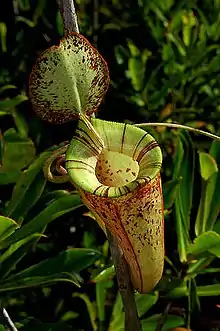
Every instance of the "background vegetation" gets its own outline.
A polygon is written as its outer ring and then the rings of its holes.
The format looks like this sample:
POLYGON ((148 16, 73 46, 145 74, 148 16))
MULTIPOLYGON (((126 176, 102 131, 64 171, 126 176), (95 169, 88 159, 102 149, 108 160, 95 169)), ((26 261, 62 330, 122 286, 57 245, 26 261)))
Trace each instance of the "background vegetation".
MULTIPOLYGON (((41 170, 43 162, 54 146, 72 138, 76 123, 55 126, 41 121, 33 112, 28 97, 28 78, 32 67, 41 51, 58 42, 64 32, 56 1, 36 0, 15 0, 6 2, 0 14, 0 127, 1 131, 0 146, 0 236, 0 293, 1 305, 7 309, 19 330, 63 330, 94 330, 123 331, 123 311, 114 276, 114 272, 105 236, 91 217, 70 184, 57 185, 46 182, 41 170)), ((133 123, 158 121, 183 123, 215 133, 219 130, 220 120, 220 0, 191 1, 157 0, 131 0, 127 1, 109 0, 78 0, 76 4, 79 18, 80 31, 96 46, 109 65, 111 84, 98 115, 102 119, 133 123)), ((167 329, 184 325, 196 330, 218 330, 220 326, 220 283, 220 262, 220 221, 219 217, 220 201, 220 144, 203 137, 176 130, 147 128, 160 143, 164 157, 162 175, 165 204, 165 245, 166 253, 164 275, 154 293, 136 296, 139 312, 144 330, 167 329)), ((5 330, 3 318, 0 330, 5 330)))

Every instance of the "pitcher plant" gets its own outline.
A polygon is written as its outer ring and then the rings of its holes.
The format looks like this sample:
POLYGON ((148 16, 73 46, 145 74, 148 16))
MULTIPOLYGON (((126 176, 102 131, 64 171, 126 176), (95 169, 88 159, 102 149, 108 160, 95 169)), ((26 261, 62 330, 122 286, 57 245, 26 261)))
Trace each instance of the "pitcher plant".
MULTIPOLYGON (((90 117, 96 111, 109 85, 109 76, 107 64, 95 48, 81 35, 77 33, 72 33, 65 36, 61 41, 59 46, 54 46, 48 49, 40 55, 32 71, 30 78, 30 95, 33 106, 40 117, 53 123, 62 123, 74 119, 78 119, 78 125, 75 133, 67 149, 65 159, 65 167, 68 173, 68 178, 76 187, 80 194, 83 201, 95 216, 97 221, 104 231, 106 226, 117 239, 129 267, 132 283, 135 289, 142 293, 151 291, 161 278, 163 270, 164 252, 164 216, 160 172, 162 161, 162 155, 160 147, 151 135, 141 129, 128 124, 109 122, 90 117)), ((60 149, 55 155, 63 154, 67 147, 60 149)), ((50 169, 53 156, 47 163, 46 169, 50 169)), ((52 176, 48 179, 53 180, 52 176)))

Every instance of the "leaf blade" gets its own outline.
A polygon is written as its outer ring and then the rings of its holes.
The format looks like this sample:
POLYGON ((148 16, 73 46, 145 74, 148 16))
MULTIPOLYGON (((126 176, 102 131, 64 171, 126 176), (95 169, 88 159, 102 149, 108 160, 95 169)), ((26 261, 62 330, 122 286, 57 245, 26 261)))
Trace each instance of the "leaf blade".
POLYGON ((0 248, 5 248, 14 243, 22 239, 35 233, 41 232, 44 228, 44 227, 55 219, 60 216, 81 206, 82 204, 79 195, 70 193, 69 195, 59 198, 54 201, 30 221, 23 226, 12 235, 8 238, 7 238, 0 244, 0 248))
POLYGON ((41 54, 32 71, 30 78, 30 95, 33 106, 38 115, 43 119, 53 123, 63 123, 78 117, 83 114, 90 115, 97 109, 108 87, 109 79, 107 64, 95 48, 81 35, 77 33, 70 33, 61 40, 59 46, 53 46, 41 54))

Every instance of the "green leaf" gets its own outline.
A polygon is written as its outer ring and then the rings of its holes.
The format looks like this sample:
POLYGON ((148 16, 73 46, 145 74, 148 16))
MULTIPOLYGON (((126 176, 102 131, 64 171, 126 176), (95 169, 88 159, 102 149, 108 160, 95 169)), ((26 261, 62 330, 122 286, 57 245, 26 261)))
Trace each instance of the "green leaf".
POLYGON ((132 57, 136 57, 140 55, 141 53, 137 46, 130 40, 128 40, 127 44, 130 51, 132 57))
POLYGON ((206 198, 209 202, 210 203, 209 208, 209 214, 207 217, 206 231, 207 230, 212 230, 214 226, 220 211, 220 169, 216 175, 215 173, 208 184, 206 198))
POLYGON ((63 22, 61 14, 59 10, 58 11, 56 17, 56 22, 57 30, 60 36, 63 36, 64 32, 63 22))
POLYGON ((5 146, 3 134, 2 133, 0 128, 0 169, 3 164, 3 160, 4 156, 5 146))
POLYGON ((3 165, 0 169, 0 184, 2 185, 10 183, 17 179, 22 169, 29 165, 33 160, 35 156, 35 148, 32 141, 29 139, 24 139, 12 128, 4 133, 4 150, 3 165), (12 174, 15 174, 15 178, 14 178, 12 174))
MULTIPOLYGON (((123 306, 120 294, 118 294, 114 305, 110 323, 108 331, 124 331, 124 315, 123 306)), ((155 293, 143 294, 135 293, 135 299, 139 316, 140 317, 141 317, 148 312, 151 307, 156 303, 159 297, 159 293, 157 292, 153 292, 155 293)))
POLYGON ((197 291, 197 285, 195 279, 196 278, 192 278, 188 280, 188 289, 189 293, 188 298, 188 310, 190 311, 194 311, 199 310, 200 312, 200 302, 197 291))
POLYGON ((25 17, 19 16, 15 16, 16 23, 17 22, 22 22, 26 24, 31 28, 35 27, 36 25, 37 24, 33 21, 25 17))
POLYGON ((20 94, 22 95, 17 95, 16 97, 9 99, 1 100, 0 103, 0 110, 3 111, 8 112, 10 114, 12 110, 22 103, 23 102, 29 99, 28 98, 26 95, 20 94))
POLYGON ((79 317, 79 313, 72 311, 68 311, 64 313, 61 318, 62 321, 68 321, 73 319, 77 319, 75 318, 79 317))
POLYGON ((203 163, 201 165, 201 156, 200 158, 201 174, 203 178, 202 184, 201 197, 198 211, 196 220, 195 231, 197 236, 205 231, 209 231, 214 229, 213 228, 220 210, 220 172, 218 169, 217 165, 220 161, 220 142, 213 142, 210 150, 210 154, 202 153, 202 159, 203 163))
POLYGON ((194 173, 195 157, 195 153, 192 141, 189 134, 186 132, 181 132, 179 139, 181 140, 182 148, 184 152, 181 161, 179 172, 180 176, 182 176, 182 180, 180 183, 179 196, 182 218, 183 216, 184 223, 188 230, 190 223, 190 214, 192 205, 193 189, 194 173))
POLYGON ((207 268, 198 272, 200 274, 209 274, 212 273, 210 274, 219 273, 220 272, 220 268, 209 268, 205 267, 207 268))
POLYGON ((197 275, 199 273, 204 272, 204 270, 208 270, 206 268, 212 263, 215 258, 215 256, 209 255, 210 256, 200 257, 199 260, 194 260, 190 261, 190 263, 188 267, 187 274, 193 275, 197 275))
POLYGON ((163 61, 169 61, 171 64, 171 61, 174 57, 175 59, 175 54, 171 43, 169 42, 165 44, 164 43, 162 50, 162 55, 163 61))
POLYGON ((112 279, 115 275, 115 268, 113 264, 112 266, 105 269, 100 272, 92 281, 96 283, 103 282, 101 281, 106 281, 112 279))
MULTIPOLYGON (((42 205, 45 207, 49 205, 51 203, 59 198, 64 197, 68 195, 69 195, 69 191, 65 190, 56 190, 48 192, 44 194, 43 194, 39 200, 38 204, 40 209, 43 209, 39 206, 42 205)), ((75 193, 77 192, 73 192, 71 193, 75 193)))
POLYGON ((129 53, 128 50, 121 45, 119 44, 120 45, 116 45, 114 51, 115 49, 115 56, 116 60, 119 65, 123 64, 127 59, 129 57, 129 53))
POLYGON ((214 226, 213 231, 218 232, 216 233, 220 234, 220 218, 218 218, 214 226))
POLYGON ((11 217, 19 222, 19 224, 21 223, 30 209, 34 206, 41 196, 44 190, 46 184, 46 180, 44 176, 43 172, 39 172, 36 176, 33 181, 29 186, 24 197, 20 202, 15 210, 11 213, 11 217))
POLYGON ((98 318, 101 324, 103 324, 105 320, 105 306, 106 302, 107 288, 109 288, 112 284, 112 282, 107 281, 103 281, 96 284, 96 296, 97 312, 98 318))
POLYGON ((186 11, 188 12, 183 12, 182 21, 183 19, 183 26, 182 31, 184 44, 188 47, 189 47, 192 42, 192 37, 193 27, 197 26, 196 25, 196 20, 193 15, 192 11, 186 11))
POLYGON ((21 171, 16 171, 4 173, 1 173, 1 170, 0 172, 0 185, 7 185, 13 183, 15 183, 18 179, 21 173, 21 171))
POLYGON ((36 24, 41 16, 42 17, 44 11, 46 6, 46 4, 44 0, 38 0, 36 8, 33 15, 33 20, 36 24))
POLYGON ((215 160, 210 154, 202 152, 199 152, 199 157, 201 173, 202 178, 206 181, 208 181, 212 176, 212 175, 218 171, 218 168, 215 160))
POLYGON ((11 216, 13 212, 15 216, 16 214, 16 209, 21 205, 25 204, 27 198, 29 193, 29 189, 31 185, 42 168, 43 164, 46 159, 57 146, 51 149, 51 151, 47 151, 42 153, 29 167, 27 170, 22 173, 14 188, 12 196, 10 201, 5 211, 5 216, 11 216))
MULTIPOLYGON (((174 315, 168 315, 167 318, 166 318, 162 328, 161 331, 167 331, 174 328, 181 326, 185 324, 183 317, 178 316, 174 315)), ((143 331, 155 331, 156 328, 162 317, 162 314, 156 314, 147 319, 143 320, 141 324, 142 324, 142 327, 143 331)))
POLYGON ((220 201, 219 194, 220 190, 219 186, 220 182, 220 173, 218 172, 219 173, 214 173, 208 181, 206 183, 203 179, 202 185, 200 202, 197 214, 195 226, 195 232, 197 236, 204 232, 205 231, 212 230, 217 217, 219 212, 220 205, 220 201))
POLYGON ((11 271, 15 268, 18 263, 28 252, 29 250, 33 245, 42 235, 40 234, 35 234, 33 235, 28 237, 10 246, 0 257, 0 265, 1 263, 0 272, 0 279, 3 279, 9 275, 11 271))
POLYGON ((6 84, 8 85, 4 85, 0 87, 0 93, 2 93, 7 90, 10 89, 16 89, 16 86, 11 84, 6 84))
POLYGON ((12 109, 12 115, 16 126, 19 133, 21 137, 25 139, 25 138, 28 139, 28 125, 23 114, 14 109, 13 111, 12 109))
POLYGON ((62 123, 73 119, 82 114, 90 115, 97 109, 108 87, 109 81, 109 77, 107 65, 96 49, 81 35, 76 33, 72 33, 64 37, 60 42, 60 46, 54 46, 42 53, 32 71, 30 78, 30 95, 34 108, 38 114, 42 118, 53 123, 62 123))
POLYGON ((89 315, 93 331, 97 331, 98 329, 96 321, 96 311, 94 306, 87 295, 79 293, 73 293, 73 297, 77 297, 81 299, 85 302, 89 315))
POLYGON ((0 243, 0 248, 4 248, 22 239, 35 233, 41 232, 44 228, 44 227, 55 219, 66 213, 71 211, 83 205, 82 204, 79 195, 70 193, 69 195, 59 198, 53 202, 49 205, 35 217, 23 226, 7 239, 0 243))
POLYGON ((15 229, 19 227, 17 223, 13 220, 10 218, 2 216, 0 216, 0 241, 2 241, 6 238, 10 236, 15 230, 15 229))
POLYGON ((158 1, 155 3, 157 3, 160 8, 161 8, 164 13, 170 11, 171 9, 171 8, 175 2, 174 0, 168 0, 165 2, 158 1))
POLYGON ((175 202, 176 226, 178 241, 178 248, 181 262, 187 261, 186 251, 187 253, 187 248, 190 242, 189 232, 190 226, 190 215, 192 204, 194 174, 195 154, 193 145, 190 137, 188 133, 181 131, 180 135, 178 138, 176 153, 174 159, 173 180, 177 179, 176 180, 180 177, 182 177, 177 195, 175 202))
POLYGON ((173 13, 171 22, 170 22, 169 26, 169 30, 173 31, 174 33, 175 31, 176 30, 180 29, 180 28, 182 24, 182 11, 175 11, 177 12, 173 13))
POLYGON ((119 292, 118 292, 113 308, 112 315, 111 317, 109 326, 108 331, 123 331, 124 329, 124 317, 123 306, 121 296, 119 292))
POLYGON ((128 62, 128 73, 132 83, 133 87, 136 91, 140 91, 142 89, 144 80, 145 72, 145 64, 143 63, 141 58, 130 58, 128 62))
POLYGON ((188 290, 186 283, 186 281, 184 280, 181 285, 178 286, 168 292, 165 296, 165 298, 173 300, 174 299, 184 297, 189 295, 188 290))
POLYGON ((202 254, 206 252, 208 252, 218 257, 220 257, 220 235, 213 231, 209 231, 203 233, 194 240, 194 243, 189 246, 188 250, 188 254, 189 254, 196 257, 196 256, 200 256, 202 254))
POLYGON ((139 318, 140 317, 141 317, 148 312, 151 307, 157 302, 159 298, 159 293, 157 292, 153 292, 155 293, 143 294, 136 293, 135 298, 136 303, 138 311, 139 318))
POLYGON ((32 276, 31 278, 27 278, 16 280, 18 279, 14 279, 11 281, 2 281, 0 284, 0 292, 5 292, 12 291, 20 289, 29 288, 39 286, 45 286, 53 284, 59 282, 69 282, 79 287, 80 287, 79 277, 77 274, 73 273, 67 273, 63 272, 59 274, 54 274, 51 276, 44 276, 46 277, 40 276, 32 276))
POLYGON ((40 234, 34 234, 34 235, 27 237, 12 245, 0 256, 0 262, 1 264, 5 262, 8 259, 21 247, 26 244, 30 241, 32 241, 35 237, 35 239, 40 237, 44 235, 40 234))
POLYGON ((57 257, 45 260, 37 264, 26 269, 15 275, 11 276, 8 280, 16 279, 20 279, 28 277, 42 276, 42 277, 60 273, 65 272, 75 272, 77 273, 86 268, 90 265, 94 263, 100 256, 99 252, 91 249, 77 248, 72 248, 60 253, 57 257))
MULTIPOLYGON (((83 247, 86 248, 92 248, 96 246, 96 234, 90 231, 84 231, 83 238, 83 247)), ((88 216, 88 215, 89 214, 85 215, 88 216)))
POLYGON ((67 281, 72 282, 77 285, 79 285, 78 278, 75 274, 92 264, 100 257, 100 253, 96 251, 87 249, 70 249, 61 253, 57 257, 45 260, 24 270, 17 274, 8 277, 6 281, 0 283, 0 292, 2 292, 16 289, 42 285, 54 283, 58 281, 67 281))
MULTIPOLYGON (((220 169, 219 167, 218 173, 214 174, 210 180, 207 185, 207 189, 206 198, 207 202, 205 203, 209 204, 209 213, 207 217, 206 230, 206 231, 211 230, 212 230, 214 226, 220 211, 220 169)), ((210 155, 214 158, 215 158, 217 164, 220 168, 220 143, 216 141, 215 140, 212 144, 210 151, 210 155)))
MULTIPOLYGON (((29 211, 25 218, 25 222, 33 218, 39 214, 39 213, 53 202, 59 198, 69 196, 70 192, 66 190, 54 190, 56 191, 51 191, 43 194, 36 203, 29 211)), ((75 191, 71 192, 74 193, 78 193, 75 191)), ((88 248, 90 248, 89 246, 88 248)))
POLYGON ((1 48, 3 53, 7 52, 7 46, 6 39, 7 31, 7 27, 5 23, 4 22, 0 22, 0 34, 1 48))
POLYGON ((30 0, 20 0, 18 4, 20 11, 29 11, 31 7, 30 0))
POLYGON ((220 294, 220 284, 214 284, 212 285, 202 286, 198 286, 197 289, 197 295, 200 296, 219 296, 220 294))
MULTIPOLYGON (((210 149, 210 155, 215 159, 217 164, 220 165, 220 142, 218 141, 213 141, 210 149)), ((220 133, 220 129, 218 133, 219 135, 220 133)))
POLYGON ((175 200, 178 193, 179 186, 182 179, 182 177, 180 177, 180 178, 172 180, 171 180, 167 182, 163 185, 163 190, 164 204, 164 208, 167 209, 171 208, 175 200))

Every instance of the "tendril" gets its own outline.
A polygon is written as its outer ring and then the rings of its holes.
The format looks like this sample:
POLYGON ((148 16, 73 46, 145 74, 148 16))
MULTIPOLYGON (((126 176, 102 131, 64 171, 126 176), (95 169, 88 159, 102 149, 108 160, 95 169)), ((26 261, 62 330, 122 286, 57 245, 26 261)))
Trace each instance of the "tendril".
POLYGON ((69 144, 67 144, 63 146, 54 151, 45 161, 43 166, 43 170, 45 178, 49 181, 55 183, 64 183, 68 181, 69 181, 69 176, 64 166, 65 160, 65 153, 69 144), (51 170, 51 168, 54 163, 54 168, 59 175, 55 175, 51 170))
POLYGON ((192 131, 196 133, 208 136, 208 137, 218 141, 220 141, 220 137, 214 134, 212 134, 208 132, 202 130, 187 126, 179 124, 173 123, 139 123, 141 124, 136 124, 134 125, 138 127, 153 126, 162 126, 167 127, 180 129, 184 129, 190 131, 192 131))

